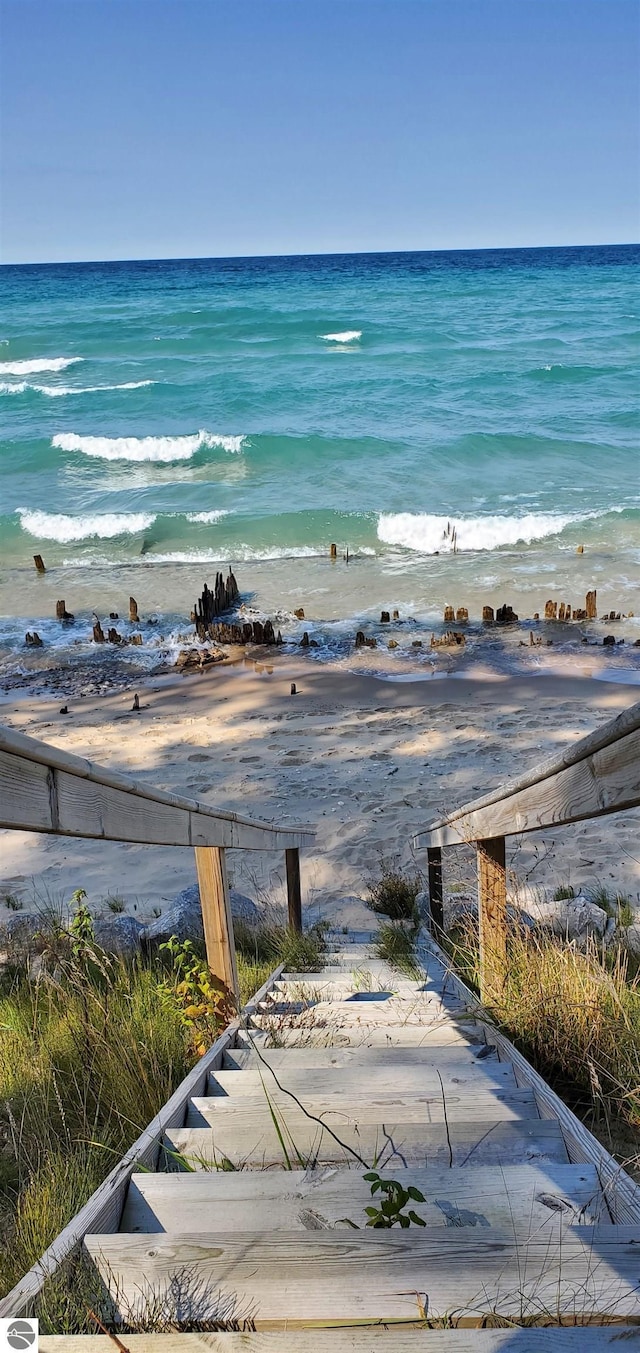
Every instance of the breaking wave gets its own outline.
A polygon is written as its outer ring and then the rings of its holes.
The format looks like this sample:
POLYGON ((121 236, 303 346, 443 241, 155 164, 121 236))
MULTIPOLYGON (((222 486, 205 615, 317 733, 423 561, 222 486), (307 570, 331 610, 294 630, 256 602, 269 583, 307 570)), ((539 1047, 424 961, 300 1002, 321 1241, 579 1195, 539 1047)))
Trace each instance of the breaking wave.
POLYGON ((347 343, 358 340, 362 337, 362 331, 356 330, 349 330, 340 332, 323 334, 319 336, 326 341, 341 343, 347 343))
POLYGON ((61 371, 73 364, 83 361, 85 359, 78 357, 62 357, 35 359, 16 361, 0 361, 0 376, 7 375, 16 375, 20 376, 39 373, 47 371, 61 371))
POLYGON ((197 434, 173 436, 122 437, 114 438, 73 434, 58 434, 52 438, 51 446, 67 452, 79 452, 86 455, 111 461, 150 462, 167 463, 191 459, 200 449, 221 449, 229 453, 241 453, 246 440, 243 436, 222 435, 201 430, 197 434))
POLYGON ((75 517, 63 514, 50 514, 40 510, 31 510, 24 508, 16 508, 22 528, 34 537, 55 541, 61 543, 69 543, 91 538, 109 539, 124 535, 133 535, 148 529, 156 519, 155 514, 141 513, 115 513, 97 514, 75 517))
POLYGON ((0 393, 9 395, 25 393, 28 389, 51 398, 74 395, 82 395, 97 392, 127 390, 138 389, 156 384, 153 380, 147 379, 145 380, 128 382, 111 385, 103 385, 84 387, 42 385, 25 381, 14 383, 0 382, 0 393))
POLYGON ((186 513, 186 520, 192 523, 198 523, 213 524, 229 514, 228 510, 220 509, 222 510, 214 510, 195 513, 186 513))
POLYGON ((500 516, 489 516, 466 519, 457 519, 424 513, 380 514, 377 531, 379 539, 387 544, 398 545, 427 555, 450 552, 453 548, 452 529, 456 531, 456 546, 459 551, 487 551, 530 542, 561 533, 566 526, 579 518, 567 515, 532 513, 520 517, 500 516))

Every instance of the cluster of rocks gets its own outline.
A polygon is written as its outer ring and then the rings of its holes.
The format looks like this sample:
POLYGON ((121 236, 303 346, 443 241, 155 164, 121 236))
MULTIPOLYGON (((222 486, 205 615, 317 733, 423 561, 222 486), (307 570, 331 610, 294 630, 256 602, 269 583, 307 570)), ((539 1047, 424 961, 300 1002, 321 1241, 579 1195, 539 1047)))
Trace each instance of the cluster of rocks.
MULTIPOLYGON (((169 907, 157 918, 145 925, 135 917, 125 914, 109 914, 95 917, 93 922, 95 943, 107 952, 133 958, 137 952, 152 952, 174 935, 180 940, 202 940, 204 936, 199 891, 197 884, 181 891, 169 907)), ((0 950, 11 960, 37 953, 42 947, 41 935, 46 932, 49 923, 46 914, 17 911, 0 918, 0 950)), ((230 899, 233 916, 253 924, 259 920, 259 909, 251 899, 231 888, 230 899)))
POLYGON ((220 651, 208 648, 199 649, 192 647, 180 650, 176 662, 176 668, 180 671, 187 672, 202 671, 225 660, 225 655, 220 651))
MULTIPOLYGON (((543 888, 523 888, 509 900, 507 907, 508 923, 530 930, 540 928, 568 941, 583 943, 590 938, 609 944, 615 938, 623 941, 632 953, 640 955, 640 915, 631 926, 619 927, 614 917, 592 900, 586 889, 572 898, 559 899, 552 896, 550 891, 543 888)), ((478 898, 471 893, 462 892, 444 899, 444 926, 448 930, 469 921, 478 922, 478 898)), ((428 894, 420 894, 425 899, 428 908, 428 894)))

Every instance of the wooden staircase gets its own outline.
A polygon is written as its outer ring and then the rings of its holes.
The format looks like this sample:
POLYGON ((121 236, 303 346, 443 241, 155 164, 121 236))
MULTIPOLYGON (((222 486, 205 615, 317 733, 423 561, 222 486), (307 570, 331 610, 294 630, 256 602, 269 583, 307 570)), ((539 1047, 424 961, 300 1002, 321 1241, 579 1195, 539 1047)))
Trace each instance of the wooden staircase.
MULTIPOLYGON (((86 1236, 84 1245, 124 1318, 159 1304, 186 1321, 228 1320, 245 1333, 122 1335, 128 1353, 329 1353, 418 1353, 472 1353, 611 1349, 640 1350, 640 1208, 635 1224, 617 1225, 612 1192, 589 1157, 601 1150, 583 1128, 577 1129, 589 1143, 582 1160, 559 1121, 517 1071, 463 995, 434 950, 426 959, 425 978, 410 982, 373 957, 368 941, 339 936, 321 974, 283 974, 208 1080, 208 1094, 190 1099, 184 1126, 165 1133, 159 1171, 132 1175, 118 1232, 86 1236), (364 1175, 371 1169, 418 1189, 426 1201, 410 1203, 425 1226, 365 1228, 372 1193, 364 1175), (496 1316, 514 1323, 510 1329, 484 1329, 496 1316)), ((117 1346, 104 1336, 41 1336, 42 1353, 87 1353, 117 1346)))

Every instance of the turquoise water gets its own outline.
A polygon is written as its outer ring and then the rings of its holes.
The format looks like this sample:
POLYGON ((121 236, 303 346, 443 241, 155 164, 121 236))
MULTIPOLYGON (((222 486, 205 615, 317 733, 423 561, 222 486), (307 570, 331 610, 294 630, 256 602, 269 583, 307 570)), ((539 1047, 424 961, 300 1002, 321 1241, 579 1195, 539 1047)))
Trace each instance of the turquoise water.
POLYGON ((348 626, 388 604, 407 608, 428 625, 447 602, 474 606, 506 600, 530 614, 550 596, 580 604, 587 587, 597 585, 603 606, 631 609, 640 573, 640 519, 637 400, 637 247, 593 248, 13 267, 0 268, 0 400, 2 473, 1 553, 4 653, 22 644, 25 621, 51 616, 53 592, 80 615, 107 608, 130 594, 177 625, 217 563, 232 562, 256 609, 281 609, 286 625, 295 601, 318 626, 348 626), (332 540, 355 555, 352 565, 330 569, 325 557, 332 540), (46 557, 47 579, 35 579, 31 557, 37 550, 46 557), (458 553, 453 556, 446 524, 456 526, 458 553))

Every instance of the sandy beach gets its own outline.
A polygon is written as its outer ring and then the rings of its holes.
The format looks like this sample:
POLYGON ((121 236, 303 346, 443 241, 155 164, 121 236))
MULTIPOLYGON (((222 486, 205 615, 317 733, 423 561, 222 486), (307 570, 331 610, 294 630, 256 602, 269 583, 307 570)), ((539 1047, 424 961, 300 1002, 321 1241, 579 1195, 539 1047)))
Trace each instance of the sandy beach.
MULTIPOLYGON (((410 836, 432 819, 525 769, 619 713, 638 698, 637 687, 568 675, 508 677, 483 672, 418 681, 391 681, 278 658, 264 662, 249 660, 194 676, 169 676, 104 695, 69 698, 67 714, 60 714, 60 699, 11 694, 1 706, 0 717, 12 728, 146 781, 220 807, 273 822, 309 824, 317 830, 317 845, 302 856, 303 890, 307 920, 325 917, 338 924, 356 924, 366 916, 362 902, 368 876, 384 857, 412 867, 410 836), (134 689, 139 692, 141 711, 131 712, 134 689)), ((109 896, 123 899, 127 911, 144 920, 161 910, 196 877, 192 852, 3 832, 1 836, 0 907, 7 895, 18 897, 29 910, 35 898, 67 901, 75 888, 85 888, 92 911, 104 911, 109 896)), ((636 907, 640 900, 640 853, 637 846, 640 811, 509 841, 512 870, 533 884, 604 885, 630 894, 636 907)), ((283 861, 276 856, 229 852, 232 884, 258 901, 283 902, 283 861)), ((463 851, 453 868, 457 887, 473 876, 473 859, 463 851)))

